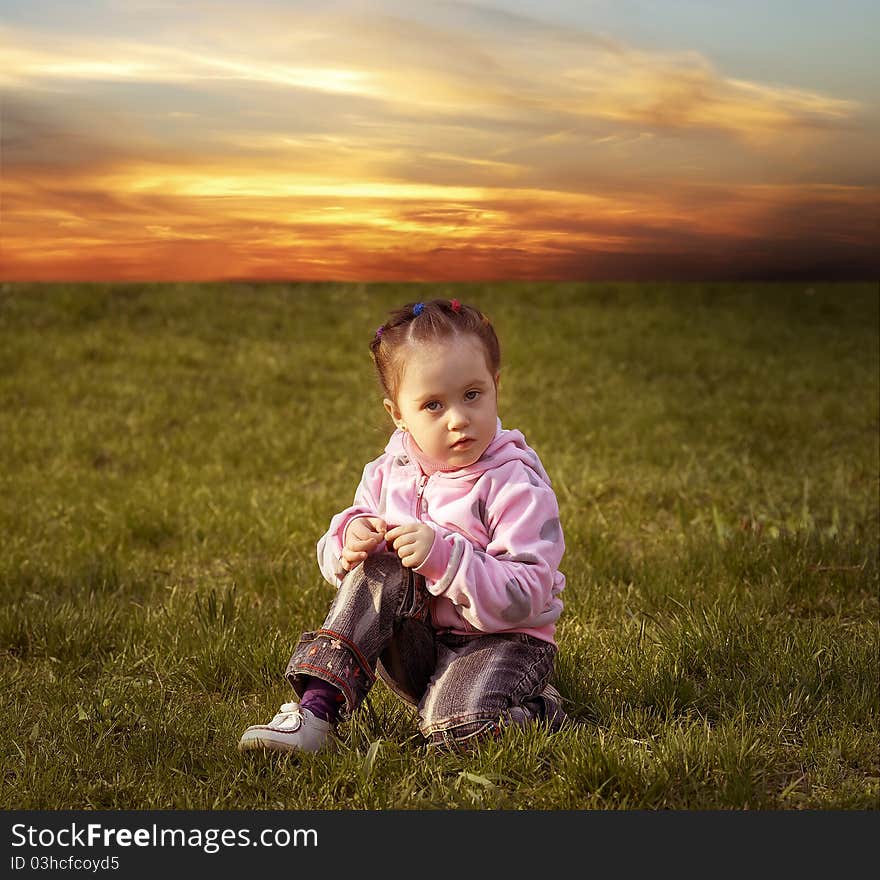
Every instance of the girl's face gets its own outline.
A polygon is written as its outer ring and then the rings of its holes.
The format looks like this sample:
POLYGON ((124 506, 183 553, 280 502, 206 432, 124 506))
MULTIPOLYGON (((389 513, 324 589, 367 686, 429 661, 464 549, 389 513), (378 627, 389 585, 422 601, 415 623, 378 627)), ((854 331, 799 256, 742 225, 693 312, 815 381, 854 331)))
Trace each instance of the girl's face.
POLYGON ((395 402, 385 398, 384 404, 396 425, 409 431, 417 445, 427 456, 448 466, 465 467, 477 461, 494 438, 497 419, 497 374, 493 376, 488 368, 482 344, 473 336, 458 336, 432 343, 409 344, 404 354, 403 371, 395 402))

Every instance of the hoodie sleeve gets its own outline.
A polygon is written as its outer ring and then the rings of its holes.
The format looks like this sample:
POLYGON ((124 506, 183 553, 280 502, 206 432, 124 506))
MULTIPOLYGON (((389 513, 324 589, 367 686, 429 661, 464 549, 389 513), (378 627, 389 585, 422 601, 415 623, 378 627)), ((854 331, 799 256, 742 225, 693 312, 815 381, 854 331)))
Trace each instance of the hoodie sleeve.
POLYGON ((434 525, 435 539, 427 558, 417 570, 426 577, 429 593, 446 597, 456 605, 461 616, 476 629, 487 632, 542 626, 558 618, 563 603, 555 596, 561 579, 557 571, 565 549, 556 496, 548 484, 536 479, 521 462, 509 468, 503 468, 491 479, 485 499, 485 523, 491 538, 484 552, 462 535, 434 525))
POLYGON ((333 517, 328 530, 317 543, 317 558, 319 567, 323 576, 331 585, 338 587, 347 572, 341 567, 341 556, 345 535, 345 531, 353 520, 361 516, 383 516, 384 500, 383 487, 386 483, 392 457, 386 453, 366 465, 355 494, 353 504, 333 517))

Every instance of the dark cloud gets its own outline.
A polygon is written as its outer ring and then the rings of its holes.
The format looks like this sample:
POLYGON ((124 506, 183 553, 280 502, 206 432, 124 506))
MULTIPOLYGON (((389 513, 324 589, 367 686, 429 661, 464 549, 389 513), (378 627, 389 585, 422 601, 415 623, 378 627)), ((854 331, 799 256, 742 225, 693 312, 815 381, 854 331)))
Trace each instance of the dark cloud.
POLYGON ((75 123, 53 106, 26 102, 10 97, 4 100, 3 111, 2 144, 4 171, 10 173, 20 166, 30 167, 39 166, 64 173, 72 166, 102 166, 131 153, 131 148, 112 143, 111 137, 96 136, 96 130, 85 119, 75 123))

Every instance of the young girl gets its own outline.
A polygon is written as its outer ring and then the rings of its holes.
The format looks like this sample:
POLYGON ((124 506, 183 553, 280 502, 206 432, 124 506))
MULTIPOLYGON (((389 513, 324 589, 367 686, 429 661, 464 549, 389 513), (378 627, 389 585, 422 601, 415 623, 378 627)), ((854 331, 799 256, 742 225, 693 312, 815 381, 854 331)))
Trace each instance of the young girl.
POLYGON ((337 721, 349 719, 379 675, 394 693, 418 710, 420 731, 433 744, 462 748, 506 725, 543 721, 553 730, 565 720, 559 693, 549 684, 556 651, 554 634, 566 578, 557 570, 565 549, 557 501, 541 462, 519 431, 503 429, 496 413, 501 349, 490 321, 477 310, 454 299, 410 304, 396 311, 376 333, 370 348, 385 396, 384 405, 396 427, 383 455, 366 465, 352 505, 335 516, 317 546, 319 568, 326 580, 339 589, 320 629, 302 635, 285 673, 301 702, 287 702, 268 724, 248 727, 238 747, 315 752, 328 744, 337 721))

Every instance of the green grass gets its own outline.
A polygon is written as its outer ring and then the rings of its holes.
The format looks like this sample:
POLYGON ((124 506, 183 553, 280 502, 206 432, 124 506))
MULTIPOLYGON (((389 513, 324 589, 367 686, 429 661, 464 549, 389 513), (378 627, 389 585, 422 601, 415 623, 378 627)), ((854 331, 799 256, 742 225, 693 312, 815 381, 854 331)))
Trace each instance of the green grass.
POLYGON ((3 808, 387 809, 460 808, 877 809, 880 795, 878 716, 878 406, 880 406, 877 285, 621 285, 607 284, 385 285, 5 285, 0 290, 0 739, 3 808), (495 321, 503 344, 501 414, 506 426, 520 427, 541 455, 556 486, 566 533, 566 609, 560 625, 557 683, 577 724, 559 734, 513 730, 469 755, 435 754, 424 746, 412 716, 380 684, 343 734, 339 754, 294 757, 239 755, 234 747, 244 726, 268 718, 290 694, 281 675, 299 632, 321 621, 333 592, 318 574, 313 549, 333 513, 349 503, 364 463, 381 451, 389 429, 366 352, 369 336, 392 305, 439 294, 478 303, 495 321))

